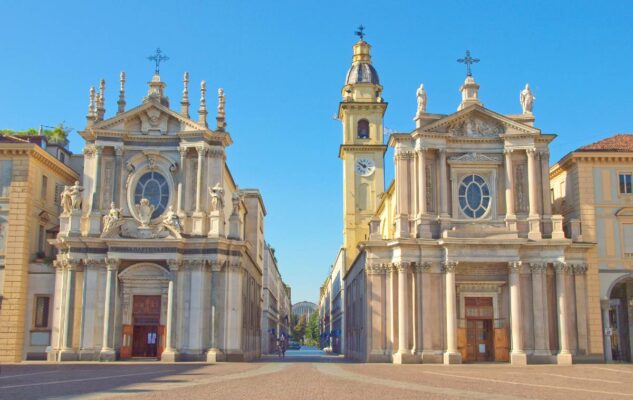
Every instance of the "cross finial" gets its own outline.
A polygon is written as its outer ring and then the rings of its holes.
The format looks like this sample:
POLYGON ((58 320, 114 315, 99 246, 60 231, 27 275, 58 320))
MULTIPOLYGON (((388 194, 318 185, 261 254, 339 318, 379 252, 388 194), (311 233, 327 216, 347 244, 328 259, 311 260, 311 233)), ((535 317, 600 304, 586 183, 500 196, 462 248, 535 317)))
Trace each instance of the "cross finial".
POLYGON ((363 25, 362 24, 357 28, 359 30, 355 31, 355 33, 360 39, 362 42, 364 39, 364 35, 365 37, 364 31, 365 29, 363 25))
POLYGON ((472 76, 471 68, 471 64, 477 63, 481 60, 480 59, 471 57, 470 51, 466 49, 466 56, 457 60, 458 63, 462 63, 466 65, 467 69, 467 76, 472 76))
POLYGON ((169 60, 169 57, 162 54, 161 48, 157 48, 154 55, 147 57, 148 60, 156 62, 155 63, 155 74, 159 76, 159 67, 161 62, 169 60))

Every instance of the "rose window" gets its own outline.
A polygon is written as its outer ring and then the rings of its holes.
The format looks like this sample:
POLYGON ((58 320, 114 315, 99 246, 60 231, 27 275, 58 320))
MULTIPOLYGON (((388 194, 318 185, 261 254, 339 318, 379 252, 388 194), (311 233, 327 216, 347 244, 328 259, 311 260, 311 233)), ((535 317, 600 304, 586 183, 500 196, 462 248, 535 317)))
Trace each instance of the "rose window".
POLYGON ((491 199, 489 186, 481 176, 473 174, 463 178, 460 184, 458 194, 459 204, 462 211, 468 218, 481 218, 489 208, 491 199))
POLYGON ((151 217, 153 219, 161 215, 167 207, 169 199, 169 186, 165 177, 161 174, 157 172, 147 172, 141 176, 136 186, 134 194, 134 204, 139 204, 142 198, 146 198, 155 208, 151 217))

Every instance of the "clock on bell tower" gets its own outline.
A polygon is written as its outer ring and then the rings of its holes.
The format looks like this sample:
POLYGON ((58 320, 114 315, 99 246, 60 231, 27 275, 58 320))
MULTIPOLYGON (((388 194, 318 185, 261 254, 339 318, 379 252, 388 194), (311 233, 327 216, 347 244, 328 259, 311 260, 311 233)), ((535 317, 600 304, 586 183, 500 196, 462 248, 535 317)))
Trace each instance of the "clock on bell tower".
POLYGON ((370 46, 360 34, 361 38, 353 47, 353 57, 352 64, 347 74, 345 84, 342 90, 342 100, 339 105, 338 117, 343 127, 343 138, 338 155, 343 161, 343 191, 344 233, 343 246, 346 251, 346 269, 350 268, 351 264, 358 253, 357 244, 369 238, 369 223, 377 208, 380 194, 384 191, 384 154, 387 148, 383 141, 383 119, 387 104, 381 97, 382 90, 377 73, 371 63, 370 46))

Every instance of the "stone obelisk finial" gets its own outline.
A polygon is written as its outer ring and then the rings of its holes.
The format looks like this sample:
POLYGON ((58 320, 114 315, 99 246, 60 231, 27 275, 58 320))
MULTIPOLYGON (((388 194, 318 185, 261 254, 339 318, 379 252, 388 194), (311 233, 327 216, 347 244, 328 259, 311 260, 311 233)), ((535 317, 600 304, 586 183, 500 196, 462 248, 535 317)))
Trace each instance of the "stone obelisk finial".
POLYGON ((98 121, 102 121, 104 117, 105 113, 105 80, 101 79, 99 87, 99 92, 97 98, 97 119, 98 121))
POLYGON ((198 109, 199 116, 198 123, 205 126, 206 127, 208 126, 207 122, 207 118, 206 99, 205 97, 206 93, 206 83, 203 79, 203 81, 201 81, 201 94, 199 110, 198 109))
POLYGON ((185 71, 183 79, 183 93, 181 103, 181 113, 184 117, 188 118, 190 117, 189 112, 189 105, 190 107, 189 98, 188 88, 189 84, 189 73, 185 71))
POLYGON ((120 74, 120 89, 119 98, 117 103, 118 105, 118 109, 117 114, 119 114, 125 112, 125 104, 126 106, 125 97, 125 83, 126 79, 125 72, 122 71, 120 74))
POLYGON ((89 126, 90 126, 94 123, 96 116, 96 100, 95 87, 91 85, 89 92, 89 106, 88 111, 86 117, 88 127, 89 126))
POLYGON ((225 96, 223 88, 218 88, 218 97, 217 118, 216 116, 217 124, 217 129, 221 131, 225 129, 226 125, 225 118, 225 96))

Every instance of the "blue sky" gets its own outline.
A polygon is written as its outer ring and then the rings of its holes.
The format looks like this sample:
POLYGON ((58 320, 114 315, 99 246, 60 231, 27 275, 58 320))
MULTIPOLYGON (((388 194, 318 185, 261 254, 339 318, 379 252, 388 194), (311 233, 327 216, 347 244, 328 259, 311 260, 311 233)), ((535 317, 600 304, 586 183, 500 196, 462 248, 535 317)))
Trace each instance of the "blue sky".
MULTIPOLYGON (((334 119, 358 24, 364 24, 388 105, 385 126, 396 131, 411 131, 416 104, 415 90, 423 81, 428 93, 428 112, 453 113, 459 102, 458 88, 465 76, 464 66, 454 62, 468 49, 482 61, 473 68, 484 106, 501 113, 520 113, 518 93, 527 81, 535 94, 536 125, 545 132, 559 134, 552 146, 552 162, 579 146, 619 132, 632 132, 633 81, 630 72, 633 61, 633 2, 472 1, 412 2, 388 1, 108 1, 44 2, 3 0, 0 7, 0 128, 20 129, 63 122, 77 130, 84 129, 89 87, 105 78, 107 117, 115 112, 119 71, 127 72, 127 107, 140 103, 154 68, 146 59, 158 45, 171 58, 160 70, 173 106, 179 107, 183 71, 190 71, 192 110, 197 110, 199 81, 206 80, 214 110, 216 87, 224 87, 227 97, 227 123, 235 144, 228 149, 228 163, 239 186, 261 189, 268 212, 266 231, 268 241, 276 248, 282 274, 293 289, 293 302, 318 299, 318 291, 342 241, 342 202, 341 163, 337 156, 341 135, 341 124, 334 119)), ((80 151, 84 143, 74 132, 71 136, 71 150, 80 151)), ((387 153, 387 183, 392 177, 392 155, 387 153)))

